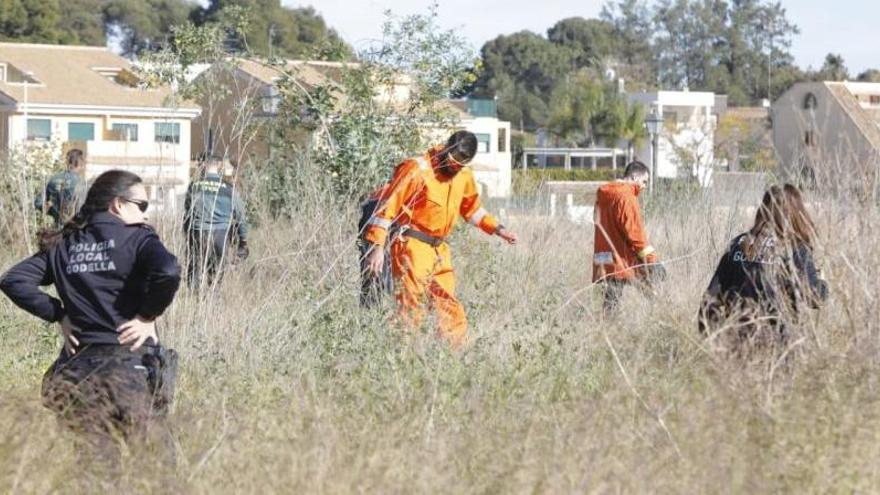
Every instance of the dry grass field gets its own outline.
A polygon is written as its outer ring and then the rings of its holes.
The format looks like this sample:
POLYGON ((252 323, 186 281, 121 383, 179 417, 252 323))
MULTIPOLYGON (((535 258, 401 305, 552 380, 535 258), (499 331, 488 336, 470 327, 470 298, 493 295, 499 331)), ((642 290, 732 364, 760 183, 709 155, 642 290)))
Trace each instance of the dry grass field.
MULTIPOLYGON (((184 288, 161 321, 160 334, 182 355, 178 392, 169 422, 176 451, 176 467, 168 469, 154 447, 125 453, 118 479, 97 475, 39 400, 40 377, 60 349, 57 331, 0 299, 0 493, 96 492, 121 488, 127 493, 798 493, 868 493, 880 491, 880 325, 878 321, 879 208, 807 194, 820 236, 817 258, 832 290, 829 302, 794 328, 786 361, 777 355, 732 360, 696 332, 696 314, 702 293, 729 238, 748 227, 761 192, 736 192, 722 207, 714 194, 660 195, 647 204, 647 226, 660 255, 668 262, 669 279, 650 290, 628 290, 618 315, 602 319, 597 290, 589 284, 592 228, 518 212, 504 222, 521 236, 514 248, 463 225, 451 240, 463 300, 471 323, 470 346, 453 354, 427 330, 403 333, 387 318, 391 307, 364 312, 357 304, 358 276, 354 243, 355 211, 339 212, 316 200, 292 220, 274 221, 263 215, 252 238, 252 257, 214 289, 197 293, 184 288)), ((22 241, 0 247, 0 270, 28 253, 22 241)), ((176 224, 159 221, 163 237, 179 253, 183 243, 176 224)))

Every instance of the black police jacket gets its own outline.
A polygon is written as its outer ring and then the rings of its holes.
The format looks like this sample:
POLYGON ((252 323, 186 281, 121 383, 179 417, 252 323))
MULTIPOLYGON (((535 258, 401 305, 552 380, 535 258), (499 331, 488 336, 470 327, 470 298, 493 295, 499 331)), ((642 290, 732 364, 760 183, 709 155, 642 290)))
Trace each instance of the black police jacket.
POLYGON ((744 304, 754 303, 768 315, 776 315, 787 309, 793 310, 796 314, 804 303, 816 309, 828 296, 828 285, 819 275, 810 249, 803 244, 788 250, 778 246, 774 236, 766 237, 756 255, 748 256, 744 250, 744 242, 749 234, 745 233, 734 238, 728 250, 722 257, 704 296, 700 312, 700 330, 704 332, 706 323, 728 317, 729 312, 744 304))
POLYGON ((126 224, 110 213, 102 212, 93 215, 85 228, 66 237, 56 246, 45 252, 38 253, 13 266, 0 280, 0 288, 15 304, 36 316, 50 322, 58 322, 66 315, 78 330, 75 335, 81 344, 118 344, 116 327, 137 316, 152 319, 162 314, 172 301, 180 283, 180 267, 175 257, 166 249, 153 229, 145 224, 126 224), (53 297, 38 288, 54 284, 60 299, 53 297))

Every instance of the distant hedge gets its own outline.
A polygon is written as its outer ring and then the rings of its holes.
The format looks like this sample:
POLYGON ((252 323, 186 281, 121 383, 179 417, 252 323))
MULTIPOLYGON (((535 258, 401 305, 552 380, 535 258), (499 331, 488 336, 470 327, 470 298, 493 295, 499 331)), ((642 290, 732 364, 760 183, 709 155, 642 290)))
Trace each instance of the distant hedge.
MULTIPOLYGON (((517 169, 513 170, 512 176, 513 190, 516 195, 526 196, 535 194, 542 183, 549 181, 609 181, 616 178, 615 171, 608 169, 600 169, 596 170, 579 168, 570 170, 558 168, 542 169, 532 168, 527 170, 517 169)), ((622 169, 618 172, 622 173, 622 169)))

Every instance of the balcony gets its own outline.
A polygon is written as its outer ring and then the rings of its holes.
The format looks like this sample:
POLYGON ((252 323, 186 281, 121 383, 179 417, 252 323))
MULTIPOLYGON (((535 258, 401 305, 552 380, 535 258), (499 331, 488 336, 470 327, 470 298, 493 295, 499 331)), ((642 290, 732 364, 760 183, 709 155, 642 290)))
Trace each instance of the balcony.
POLYGON ((188 152, 182 145, 170 143, 115 141, 88 141, 78 143, 86 152, 89 162, 93 163, 110 162, 126 165, 151 165, 162 166, 188 164, 189 160, 188 152))

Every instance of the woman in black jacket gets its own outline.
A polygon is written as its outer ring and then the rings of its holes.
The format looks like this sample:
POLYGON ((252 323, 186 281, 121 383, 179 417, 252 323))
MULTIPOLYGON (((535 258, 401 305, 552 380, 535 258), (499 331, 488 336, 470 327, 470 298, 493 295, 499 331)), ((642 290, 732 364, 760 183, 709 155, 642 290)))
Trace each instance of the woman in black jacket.
POLYGON ((807 306, 815 308, 827 298, 827 284, 820 276, 813 258, 814 226, 804 206, 799 190, 787 183, 784 187, 773 186, 766 192, 756 215, 754 226, 748 231, 734 238, 728 250, 722 257, 703 299, 699 313, 698 323, 701 334, 713 333, 728 328, 733 330, 736 343, 784 343, 787 337, 785 322, 796 323, 799 313, 807 306))
POLYGON ((161 349, 154 322, 171 303, 180 283, 180 268, 176 259, 164 246, 153 229, 144 223, 149 202, 141 180, 136 174, 114 170, 100 175, 91 186, 81 210, 61 230, 45 232, 41 235, 39 252, 12 267, 0 280, 0 289, 19 307, 48 322, 60 322, 65 343, 60 355, 44 376, 43 395, 46 405, 57 412, 67 424, 103 443, 120 433, 125 439, 142 432, 157 411, 154 397, 160 373, 161 349), (42 291, 39 286, 55 285, 58 299, 42 291))

